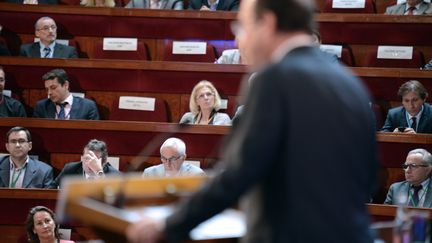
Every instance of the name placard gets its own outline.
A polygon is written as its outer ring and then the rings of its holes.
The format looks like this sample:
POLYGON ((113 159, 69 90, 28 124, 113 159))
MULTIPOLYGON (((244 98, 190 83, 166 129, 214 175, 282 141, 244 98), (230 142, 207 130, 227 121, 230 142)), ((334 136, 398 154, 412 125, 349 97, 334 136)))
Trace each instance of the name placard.
POLYGON ((228 105, 228 100, 226 99, 221 99, 220 109, 227 109, 228 105))
MULTIPOLYGON (((397 0, 397 4, 401 4, 406 2, 406 0, 397 0)), ((430 3, 432 1, 430 0, 424 0, 424 2, 426 2, 430 3)))
POLYGON ((137 51, 137 45, 138 41, 137 38, 104 38, 103 41, 103 50, 114 51, 137 51))
POLYGON ((72 95, 76 97, 85 98, 85 93, 79 92, 71 92, 72 95))
POLYGON ((12 93, 11 94, 11 90, 3 90, 3 95, 10 97, 11 97, 12 93))
POLYGON ((332 4, 332 8, 351 9, 360 9, 365 8, 365 0, 333 0, 332 4))
POLYGON ((412 59, 413 51, 413 47, 411 46, 378 46, 377 57, 379 59, 412 59))
POLYGON ((205 55, 206 53, 207 42, 190 42, 178 41, 174 41, 173 44, 172 54, 178 54, 201 55, 205 55))
POLYGON ((189 160, 185 160, 184 163, 188 163, 198 167, 200 167, 200 161, 189 160))
POLYGON ((115 169, 119 170, 119 168, 120 158, 118 157, 113 157, 109 156, 108 158, 107 156, 107 162, 109 162, 115 169))
MULTIPOLYGON (((69 40, 65 39, 56 39, 55 42, 60 44, 67 45, 68 47, 69 43, 69 40)), ((34 42, 39 42, 40 40, 40 38, 34 38, 34 42)))
POLYGON ((125 96, 121 96, 119 99, 119 109, 139 110, 146 111, 154 111, 155 109, 155 98, 143 97, 125 96))
POLYGON ((341 58, 342 54, 342 46, 340 45, 332 45, 322 44, 321 46, 320 44, 320 49, 325 52, 335 55, 339 58, 341 58))

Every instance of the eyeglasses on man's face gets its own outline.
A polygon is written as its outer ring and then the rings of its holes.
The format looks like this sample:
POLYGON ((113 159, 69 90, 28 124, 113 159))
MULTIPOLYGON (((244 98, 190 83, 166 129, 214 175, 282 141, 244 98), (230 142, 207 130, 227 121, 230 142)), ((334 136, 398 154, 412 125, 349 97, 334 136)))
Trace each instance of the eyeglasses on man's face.
POLYGON ((167 158, 163 156, 161 156, 161 161, 164 162, 172 163, 172 162, 176 161, 182 157, 182 155, 178 155, 180 156, 172 156, 174 157, 167 158))
POLYGON ((28 141, 24 139, 17 139, 19 140, 12 139, 14 140, 9 140, 8 143, 11 144, 15 145, 17 144, 22 145, 28 143, 28 141))
POLYGON ((429 165, 425 164, 417 164, 413 163, 411 164, 403 164, 402 167, 404 170, 407 170, 408 168, 413 169, 415 169, 423 167, 429 167, 429 165))
POLYGON ((57 27, 56 25, 52 25, 50 26, 43 26, 43 27, 38 29, 38 31, 44 31, 46 32, 50 30, 51 28, 54 32, 57 28, 57 27))

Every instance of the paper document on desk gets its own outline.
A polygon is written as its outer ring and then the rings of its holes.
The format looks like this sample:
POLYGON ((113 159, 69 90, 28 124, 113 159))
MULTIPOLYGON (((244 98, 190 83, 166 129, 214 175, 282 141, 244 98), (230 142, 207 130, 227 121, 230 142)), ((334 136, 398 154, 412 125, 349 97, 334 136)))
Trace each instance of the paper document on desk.
MULTIPOLYGON (((202 223, 195 228, 190 232, 190 238, 193 240, 205 240, 209 239, 230 238, 239 238, 246 234, 246 223, 244 214, 240 211, 232 209, 228 209, 202 223)), ((137 217, 138 213, 158 220, 162 220, 169 216, 173 212, 174 208, 171 206, 152 206, 137 210, 130 214, 130 221, 136 221, 140 219, 137 217)))

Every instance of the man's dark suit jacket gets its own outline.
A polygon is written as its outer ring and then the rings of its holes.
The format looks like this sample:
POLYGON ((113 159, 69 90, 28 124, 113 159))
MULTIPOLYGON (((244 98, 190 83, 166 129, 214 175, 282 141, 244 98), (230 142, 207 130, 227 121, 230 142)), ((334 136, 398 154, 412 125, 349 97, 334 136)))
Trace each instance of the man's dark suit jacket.
MULTIPOLYGON (((29 158, 24 177, 23 184, 23 188, 49 188, 53 181, 53 170, 51 166, 43 162, 29 158)), ((9 160, 10 156, 5 156, 0 159, 0 176, 1 178, 0 183, 0 187, 9 187, 10 177, 10 162, 9 160)))
MULTIPOLYGON (((82 163, 83 162, 80 161, 76 162, 71 162, 66 164, 63 169, 53 182, 50 187, 51 188, 55 189, 59 187, 61 185, 61 181, 64 177, 68 176, 79 175, 83 176, 83 168, 82 163)), ((104 164, 103 169, 104 173, 107 174, 117 174, 121 173, 116 169, 112 167, 108 162, 104 164)))
MULTIPOLYGON (((410 127, 407 122, 406 115, 406 109, 401 106, 399 107, 393 108, 389 110, 385 123, 381 130, 385 132, 393 132, 395 128, 400 127, 410 127)), ((417 127, 417 133, 432 133, 432 108, 429 104, 425 103, 423 111, 417 127)))
POLYGON ((368 232, 369 219, 365 204, 372 192, 378 167, 375 133, 375 120, 369 105, 369 96, 360 81, 339 64, 330 62, 319 49, 310 47, 299 47, 286 54, 281 62, 269 66, 255 77, 244 110, 227 146, 222 162, 227 165, 224 171, 207 184, 187 201, 181 204, 174 214, 167 218, 164 233, 169 242, 175 242, 186 237, 191 229, 199 223, 226 208, 235 205, 242 195, 247 207, 245 211, 248 227, 245 242, 299 243, 310 242, 355 243, 373 242, 368 232))
MULTIPOLYGON (((94 101, 87 99, 73 96, 73 102, 72 107, 70 113, 70 119, 98 120, 99 120, 99 115, 97 107, 94 101)), ((33 116, 35 118, 50 118, 55 119, 56 115, 56 107, 54 103, 49 99, 44 99, 39 101, 38 101, 34 109, 33 116)))
POLYGON ((3 95, 3 99, 4 99, 2 103, 0 103, 0 117, 26 117, 27 115, 25 111, 24 106, 19 101, 7 96, 3 95))
MULTIPOLYGON (((55 43, 54 49, 53 58, 78 58, 77 52, 75 47, 71 46, 67 46, 59 43, 55 43)), ((35 42, 33 43, 25 44, 21 45, 20 50, 20 54, 21 56, 32 57, 36 57, 40 58, 41 57, 40 50, 40 46, 39 42, 35 42)))
MULTIPOLYGON (((239 7, 239 0, 219 0, 216 10, 227 11, 238 11, 239 7)), ((200 10, 203 5, 204 5, 210 8, 210 7, 207 0, 189 0, 189 9, 200 10)))

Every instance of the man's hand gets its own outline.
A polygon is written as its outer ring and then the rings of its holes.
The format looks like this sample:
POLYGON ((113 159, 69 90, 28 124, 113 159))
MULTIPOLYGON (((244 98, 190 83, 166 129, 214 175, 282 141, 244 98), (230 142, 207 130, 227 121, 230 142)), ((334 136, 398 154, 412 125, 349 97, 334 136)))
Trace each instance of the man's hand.
POLYGON ((102 163, 101 159, 96 156, 93 151, 89 150, 88 153, 82 156, 82 162, 85 163, 88 168, 95 174, 99 171, 103 170, 102 169, 102 163))
POLYGON ((148 217, 143 216, 141 220, 135 223, 130 225, 126 230, 126 235, 130 243, 155 243, 159 242, 162 238, 162 233, 163 221, 158 221, 148 217))
MULTIPOLYGON (((415 134, 417 133, 413 130, 415 129, 409 128, 405 128, 405 129, 402 133, 411 134, 415 134)), ((400 129, 399 128, 395 128, 393 132, 402 132, 398 130, 400 129)))
POLYGON ((200 11, 210 11, 212 10, 205 5, 201 5, 203 6, 200 8, 200 11))

